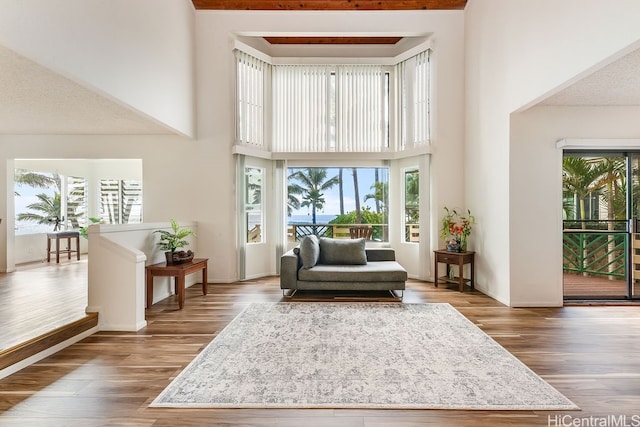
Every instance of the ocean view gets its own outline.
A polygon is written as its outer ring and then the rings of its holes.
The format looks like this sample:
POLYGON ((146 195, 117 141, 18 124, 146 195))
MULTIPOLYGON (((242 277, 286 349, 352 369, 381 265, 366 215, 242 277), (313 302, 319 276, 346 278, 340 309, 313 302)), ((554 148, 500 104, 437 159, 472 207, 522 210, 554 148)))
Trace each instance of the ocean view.
MULTIPOLYGON (((311 214, 307 215, 291 215, 288 219, 289 224, 312 224, 312 218, 311 214)), ((326 224, 330 221, 337 217, 337 215, 325 214, 316 215, 316 224, 326 224)))

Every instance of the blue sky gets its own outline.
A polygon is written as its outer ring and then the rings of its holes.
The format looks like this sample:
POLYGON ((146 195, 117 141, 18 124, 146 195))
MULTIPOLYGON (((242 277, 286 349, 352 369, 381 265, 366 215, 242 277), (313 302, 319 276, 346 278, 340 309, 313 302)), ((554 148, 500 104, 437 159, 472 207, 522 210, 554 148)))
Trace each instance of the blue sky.
MULTIPOLYGON (((372 199, 364 203, 364 197, 368 194, 373 194, 374 190, 371 187, 375 180, 375 168, 357 168, 358 174, 358 184, 360 195, 360 201, 362 210, 366 206, 370 207, 372 211, 375 211, 375 201, 372 199)), ((352 168, 343 168, 344 198, 344 207, 345 213, 355 210, 355 201, 353 181, 352 168)), ((337 185, 331 189, 324 192, 324 197, 326 202, 323 210, 316 213, 319 215, 338 215, 340 211, 339 187, 337 185)), ((311 208, 305 207, 298 210, 294 210, 292 215, 311 215, 311 208)), ((328 167, 327 170, 327 180, 339 174, 339 168, 328 167)), ((379 168, 379 175, 381 181, 388 177, 388 169, 384 168, 379 168)), ((292 169, 303 169, 301 168, 290 168, 289 175, 292 169)))

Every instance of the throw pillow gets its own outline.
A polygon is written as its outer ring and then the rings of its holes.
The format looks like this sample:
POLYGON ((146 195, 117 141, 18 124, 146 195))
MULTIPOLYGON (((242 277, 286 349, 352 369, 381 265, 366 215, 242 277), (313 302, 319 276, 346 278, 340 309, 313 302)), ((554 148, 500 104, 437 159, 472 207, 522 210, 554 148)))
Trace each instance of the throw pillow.
POLYGON ((303 238, 300 244, 299 256, 300 256, 302 263, 302 268, 307 269, 313 267, 318 261, 320 253, 320 249, 319 242, 317 236, 313 235, 308 235, 303 238))
POLYGON ((353 265, 365 265, 367 262, 365 247, 366 242, 364 238, 356 239, 342 239, 320 238, 320 259, 318 263, 330 265, 340 264, 353 265))

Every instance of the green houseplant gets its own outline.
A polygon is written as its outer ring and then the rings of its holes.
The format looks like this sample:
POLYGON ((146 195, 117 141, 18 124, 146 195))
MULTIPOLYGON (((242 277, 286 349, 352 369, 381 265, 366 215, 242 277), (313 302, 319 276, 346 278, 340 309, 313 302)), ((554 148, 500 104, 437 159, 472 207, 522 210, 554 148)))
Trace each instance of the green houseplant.
POLYGON ((170 221, 172 231, 162 230, 153 231, 161 236, 157 244, 161 250, 165 251, 165 255, 167 260, 167 264, 176 264, 191 260, 193 257, 193 252, 189 250, 188 252, 181 251, 176 252, 177 249, 185 247, 189 245, 189 242, 185 239, 190 236, 195 236, 195 231, 185 227, 180 227, 178 223, 173 218, 170 221))

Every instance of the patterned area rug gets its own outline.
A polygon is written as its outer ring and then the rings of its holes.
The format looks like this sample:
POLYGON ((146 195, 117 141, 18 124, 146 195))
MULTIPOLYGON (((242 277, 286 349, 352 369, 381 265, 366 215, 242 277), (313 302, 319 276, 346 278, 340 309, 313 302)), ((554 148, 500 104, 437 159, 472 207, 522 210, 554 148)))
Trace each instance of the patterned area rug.
POLYGON ((289 303, 253 303, 232 321, 172 382, 150 405, 157 407, 275 408, 378 408, 423 409, 525 410, 560 410, 579 409, 574 404, 518 360, 449 304, 357 303, 289 303))

